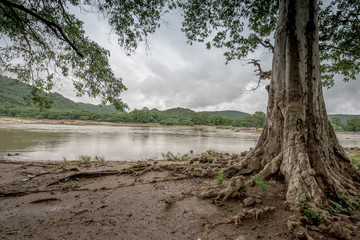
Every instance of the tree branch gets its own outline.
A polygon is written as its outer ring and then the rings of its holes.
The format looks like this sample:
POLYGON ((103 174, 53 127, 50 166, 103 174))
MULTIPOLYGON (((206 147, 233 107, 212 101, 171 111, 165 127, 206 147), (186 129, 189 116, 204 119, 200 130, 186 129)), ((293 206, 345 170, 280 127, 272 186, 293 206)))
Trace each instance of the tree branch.
POLYGON ((259 73, 255 74, 259 76, 259 81, 267 79, 270 79, 271 75, 271 70, 267 71, 263 71, 259 62, 260 62, 260 60, 250 59, 248 63, 249 64, 253 64, 256 68, 257 66, 257 70, 254 71, 259 73))
POLYGON ((257 41, 264 47, 270 49, 273 54, 274 50, 274 47, 270 42, 266 40, 267 41, 262 41, 261 39, 256 36, 257 41))
POLYGON ((80 57, 84 57, 84 56, 78 49, 75 45, 67 36, 64 32, 61 26, 42 17, 36 13, 28 9, 21 5, 7 1, 8 0, 0 0, 0 3, 2 3, 10 8, 15 8, 28 14, 34 17, 42 22, 52 30, 57 37, 58 38, 68 43, 71 47, 80 57), (59 32, 62 37, 62 39, 58 34, 59 32))

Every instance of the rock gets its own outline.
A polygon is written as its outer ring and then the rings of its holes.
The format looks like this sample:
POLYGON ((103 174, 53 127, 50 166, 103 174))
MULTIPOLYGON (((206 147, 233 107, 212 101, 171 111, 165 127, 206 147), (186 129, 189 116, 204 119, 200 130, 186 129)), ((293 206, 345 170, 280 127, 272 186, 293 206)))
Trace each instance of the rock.
POLYGON ((207 169, 209 166, 209 164, 205 163, 207 164, 203 164, 201 168, 203 169, 207 169))
POLYGON ((247 197, 249 198, 245 198, 243 201, 244 207, 248 207, 253 205, 255 203, 255 199, 252 197, 247 197))
POLYGON ((7 156, 19 156, 21 154, 17 153, 8 153, 7 156))
POLYGON ((246 240, 246 238, 242 235, 238 237, 234 240, 246 240))

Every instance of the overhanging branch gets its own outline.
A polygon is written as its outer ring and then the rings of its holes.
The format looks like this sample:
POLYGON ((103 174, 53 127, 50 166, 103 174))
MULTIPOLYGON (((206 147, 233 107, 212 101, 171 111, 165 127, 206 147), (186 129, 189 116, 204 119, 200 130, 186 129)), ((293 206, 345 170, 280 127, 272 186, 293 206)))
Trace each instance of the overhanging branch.
POLYGON ((0 0, 0 2, 10 8, 15 8, 28 14, 32 16, 40 21, 50 28, 54 33, 56 37, 64 41, 69 44, 74 51, 81 57, 85 56, 80 52, 76 46, 67 36, 64 32, 61 26, 44 18, 36 13, 28 9, 21 5, 5 0, 0 0))

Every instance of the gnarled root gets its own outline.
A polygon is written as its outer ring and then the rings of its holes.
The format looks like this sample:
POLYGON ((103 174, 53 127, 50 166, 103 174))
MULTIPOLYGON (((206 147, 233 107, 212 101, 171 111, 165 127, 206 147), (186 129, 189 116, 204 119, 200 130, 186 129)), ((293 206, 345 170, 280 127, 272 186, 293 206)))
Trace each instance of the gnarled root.
POLYGON ((213 223, 206 224, 204 228, 203 239, 204 240, 206 240, 209 230, 214 228, 219 225, 224 224, 234 223, 236 227, 240 225, 243 220, 253 218, 258 219, 260 215, 270 211, 272 211, 276 209, 276 207, 272 206, 268 206, 270 207, 256 208, 244 209, 234 216, 229 218, 223 219, 213 223))
POLYGON ((340 218, 336 216, 332 216, 326 211, 320 210, 324 215, 321 223, 317 226, 313 226, 311 220, 306 217, 302 216, 294 215, 289 218, 287 224, 288 230, 292 233, 298 238, 305 238, 309 240, 318 239, 322 236, 327 234, 338 239, 349 240, 358 239, 360 236, 360 222, 355 225, 340 218), (314 232, 311 235, 309 232, 310 230, 314 232))
POLYGON ((200 198, 214 198, 214 200, 219 200, 226 201, 227 199, 234 198, 239 198, 244 190, 245 188, 245 182, 244 177, 240 176, 236 176, 236 177, 231 178, 231 181, 228 187, 224 189, 212 189, 207 191, 200 194, 200 198))

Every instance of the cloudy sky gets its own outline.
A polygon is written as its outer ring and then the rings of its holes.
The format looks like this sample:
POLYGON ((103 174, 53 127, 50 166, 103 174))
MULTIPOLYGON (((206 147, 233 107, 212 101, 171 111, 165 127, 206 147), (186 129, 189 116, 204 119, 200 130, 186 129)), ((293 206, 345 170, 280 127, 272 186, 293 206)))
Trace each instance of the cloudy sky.
MULTIPOLYGON (((226 65, 222 50, 218 49, 207 50, 203 44, 196 44, 189 46, 184 35, 180 30, 181 26, 181 20, 177 14, 168 14, 166 18, 168 25, 164 25, 150 38, 151 50, 147 52, 144 46, 140 46, 134 55, 128 57, 117 43, 117 36, 110 33, 110 29, 105 20, 95 14, 78 15, 84 21, 86 32, 92 39, 111 52, 110 63, 116 76, 123 78, 128 91, 123 94, 123 100, 129 105, 130 109, 147 107, 151 109, 156 108, 162 110, 175 107, 189 108, 196 111, 211 110, 237 110, 250 113, 257 111, 266 111, 267 99, 267 93, 263 86, 254 92, 245 92, 257 83, 253 67, 246 64, 246 60, 242 61, 234 61, 226 65)), ((324 92, 328 113, 360 114, 360 76, 357 81, 353 81, 349 83, 338 81, 331 90, 324 89, 324 92)), ((261 49, 248 58, 261 59, 262 68, 270 69, 272 56, 266 49, 261 49)), ((65 84, 60 90, 63 95, 76 101, 97 103, 96 101, 86 98, 76 98, 69 84, 65 84)))

